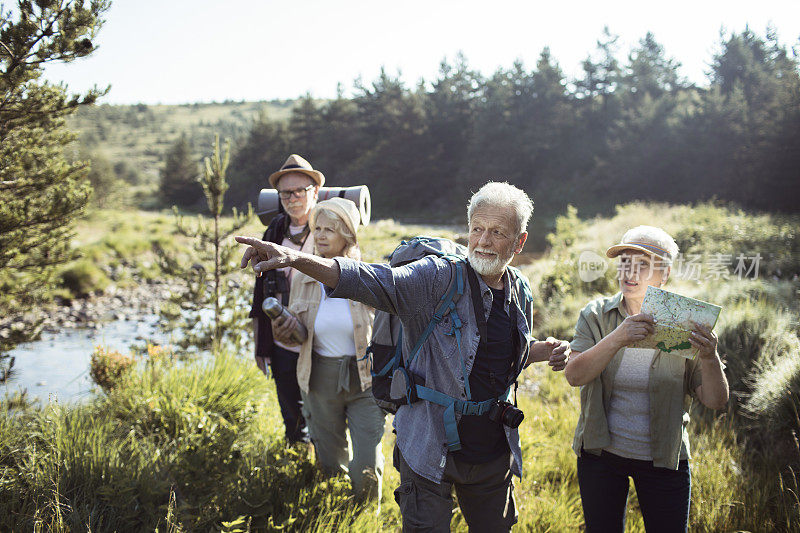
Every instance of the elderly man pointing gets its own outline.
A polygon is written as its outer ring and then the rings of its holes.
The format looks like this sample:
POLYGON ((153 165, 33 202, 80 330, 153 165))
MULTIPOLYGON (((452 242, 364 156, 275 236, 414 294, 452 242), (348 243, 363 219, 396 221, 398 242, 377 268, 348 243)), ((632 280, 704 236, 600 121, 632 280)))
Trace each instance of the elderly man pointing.
MULTIPOLYGON (((486 405, 503 404, 520 371, 532 362, 548 361, 554 370, 563 370, 569 355, 569 343, 557 340, 538 341, 532 338, 533 312, 527 281, 510 264, 514 254, 520 253, 527 237, 526 227, 534 207, 524 191, 506 183, 489 182, 473 195, 468 206, 469 240, 465 274, 471 283, 454 305, 458 320, 440 320, 422 345, 409 370, 421 378, 427 390, 436 390, 436 399, 422 399, 400 407, 395 416, 397 439, 393 460, 402 480, 395 493, 403 518, 403 531, 449 531, 453 487, 470 531, 508 531, 517 520, 512 488, 512 473, 521 477, 522 463, 519 431, 504 413, 486 411, 486 405), (445 428, 448 419, 457 421, 457 436, 455 427, 445 428)), ((359 262, 345 258, 326 259, 248 237, 236 237, 237 242, 249 245, 242 258, 242 268, 252 263, 257 274, 279 268, 292 267, 322 282, 330 296, 351 299, 399 316, 403 329, 403 354, 407 356, 430 323, 436 307, 460 270, 452 260, 430 256, 400 267, 359 262)))

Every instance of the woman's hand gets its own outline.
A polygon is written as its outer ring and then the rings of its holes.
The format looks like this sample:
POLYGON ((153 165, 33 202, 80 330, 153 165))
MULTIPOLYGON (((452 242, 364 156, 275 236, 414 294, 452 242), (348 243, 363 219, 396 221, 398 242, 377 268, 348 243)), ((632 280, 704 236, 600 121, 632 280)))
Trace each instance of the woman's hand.
POLYGON ((723 370, 723 366, 717 353, 718 338, 707 326, 694 322, 695 329, 691 332, 689 342, 698 350, 697 354, 699 359, 702 384, 696 387, 695 394, 702 404, 711 409, 717 410, 725 408, 729 399, 729 386, 723 370))
POLYGON ((698 356, 702 359, 711 359, 717 357, 716 350, 718 339, 716 335, 705 325, 696 322, 694 323, 695 329, 691 332, 689 340, 693 347, 698 349, 698 356))
POLYGON ((654 321, 653 316, 645 313, 639 313, 639 314, 628 316, 610 335, 619 346, 621 348, 642 340, 654 332, 654 321))
POLYGON ((291 338, 291 334, 297 328, 298 322, 297 318, 293 316, 287 318, 286 316, 281 315, 272 320, 272 326, 273 336, 277 341, 286 345, 295 346, 300 344, 291 338))

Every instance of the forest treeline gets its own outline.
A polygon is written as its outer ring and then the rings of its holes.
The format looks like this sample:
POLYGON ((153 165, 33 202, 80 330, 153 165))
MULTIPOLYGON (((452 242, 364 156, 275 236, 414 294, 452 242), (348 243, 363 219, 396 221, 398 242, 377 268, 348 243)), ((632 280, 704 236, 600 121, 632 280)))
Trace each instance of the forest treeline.
POLYGON ((468 190, 491 178, 502 178, 527 190, 535 200, 539 219, 563 212, 567 204, 577 205, 585 215, 602 212, 621 202, 638 199, 681 203, 712 199, 735 202, 745 208, 796 211, 800 194, 800 77, 797 53, 769 29, 762 35, 748 29, 740 33, 722 34, 716 51, 710 59, 707 86, 693 85, 680 75, 680 65, 649 32, 622 58, 617 38, 606 30, 582 65, 582 77, 568 80, 547 47, 532 69, 519 62, 486 76, 470 68, 463 54, 442 63, 437 79, 410 86, 384 69, 372 83, 355 80, 353 94, 321 102, 308 95, 298 100, 288 121, 261 114, 244 137, 235 141, 230 170, 230 199, 239 206, 254 201, 268 174, 279 167, 289 153, 299 152, 325 173, 331 186, 368 184, 377 217, 424 217, 427 221, 451 220, 460 214, 468 190))

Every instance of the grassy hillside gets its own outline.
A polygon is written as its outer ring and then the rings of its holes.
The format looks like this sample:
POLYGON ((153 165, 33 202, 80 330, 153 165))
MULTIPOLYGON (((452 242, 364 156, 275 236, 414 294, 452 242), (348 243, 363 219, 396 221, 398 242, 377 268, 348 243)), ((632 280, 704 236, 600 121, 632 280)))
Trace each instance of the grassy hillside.
POLYGON ((144 183, 152 183, 157 179, 165 151, 184 133, 188 136, 198 158, 208 155, 215 133, 234 139, 247 133, 253 119, 260 113, 265 112, 274 119, 283 120, 288 118, 294 103, 291 99, 255 102, 232 102, 200 104, 168 105, 110 105, 106 104, 80 108, 69 120, 69 128, 80 134, 80 148, 90 154, 99 153, 115 165, 128 165, 144 183))
MULTIPOLYGON (((0 529, 44 531, 384 531, 397 529, 401 519, 392 492, 400 480, 391 465, 393 438, 388 420, 382 448, 387 458, 380 514, 351 500, 347 479, 322 480, 301 450, 285 449, 274 387, 258 373, 249 358, 225 355, 204 364, 176 364, 170 352, 153 348, 92 401, 79 406, 57 405, 12 412, 6 404, 0 412, 0 529)), ((708 204, 693 207, 656 204, 632 204, 619 207, 613 217, 583 220, 572 210, 559 219, 550 252, 521 267, 531 280, 536 300, 535 333, 569 338, 579 309, 596 295, 614 292, 613 264, 602 278, 586 284, 578 278, 577 260, 584 250, 600 253, 630 226, 655 222, 674 234, 683 251, 705 255, 759 252, 764 258, 758 279, 673 279, 667 288, 724 306, 717 330, 734 394, 727 412, 713 414, 695 406, 690 427, 693 453, 690 531, 797 531, 800 527, 797 473, 800 455, 793 437, 800 428, 797 398, 800 393, 800 343, 798 339, 800 250, 796 232, 800 220, 747 213, 708 204)), ((520 512, 519 531, 580 531, 582 519, 574 456, 570 446, 579 408, 579 393, 558 374, 539 366, 527 370, 521 406, 527 415, 521 429, 526 471, 514 490, 520 512)), ((95 251, 98 264, 110 263, 138 248, 137 261, 147 261, 149 239, 169 240, 178 251, 189 244, 172 238, 165 215, 100 212, 80 231, 81 245, 95 251)), ((362 243, 366 260, 378 260, 402 238, 419 233, 455 235, 437 228, 411 227, 385 221, 364 229, 362 243)), ((628 531, 644 531, 634 490, 629 504, 628 531)), ((454 531, 467 531, 460 512, 453 513, 454 531)), ((255 222, 247 231, 257 235, 262 230, 255 222)))

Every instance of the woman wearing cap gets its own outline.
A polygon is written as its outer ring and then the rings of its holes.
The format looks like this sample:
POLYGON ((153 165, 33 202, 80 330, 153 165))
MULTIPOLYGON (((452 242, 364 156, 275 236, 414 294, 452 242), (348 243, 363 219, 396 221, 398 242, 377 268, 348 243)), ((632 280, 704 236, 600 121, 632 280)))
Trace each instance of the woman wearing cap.
POLYGON ((688 437, 686 427, 691 397, 712 409, 724 408, 728 399, 728 386, 716 348, 717 338, 709 329, 699 324, 691 334, 691 345, 699 351, 694 360, 664 354, 658 350, 629 347, 654 331, 653 317, 640 312, 647 286, 661 287, 668 280, 672 262, 679 251, 676 242, 663 229, 641 225, 626 232, 620 243, 608 249, 607 257, 620 257, 618 272, 620 291, 615 296, 602 297, 590 302, 580 313, 571 347, 572 355, 565 369, 565 377, 572 386, 580 386, 581 410, 572 447, 578 456, 578 477, 587 532, 624 532, 629 477, 633 477, 646 531, 687 531, 691 486, 688 437))
MULTIPOLYGON (((371 389, 371 375, 368 362, 361 357, 366 351, 371 335, 374 310, 358 302, 327 297, 321 283, 299 271, 292 282, 289 309, 297 318, 288 320, 282 331, 291 331, 297 319, 308 329, 308 336, 301 346, 297 369, 298 382, 303 395, 304 409, 318 461, 324 472, 330 475, 348 471, 355 493, 366 498, 375 498, 379 495, 384 459, 380 448, 384 429, 384 415, 373 399, 371 389), (348 461, 347 428, 353 447, 352 460, 348 461)), ((333 198, 319 203, 311 213, 310 220, 317 255, 328 258, 343 256, 360 259, 356 236, 360 215, 353 201, 341 198, 333 198)))

